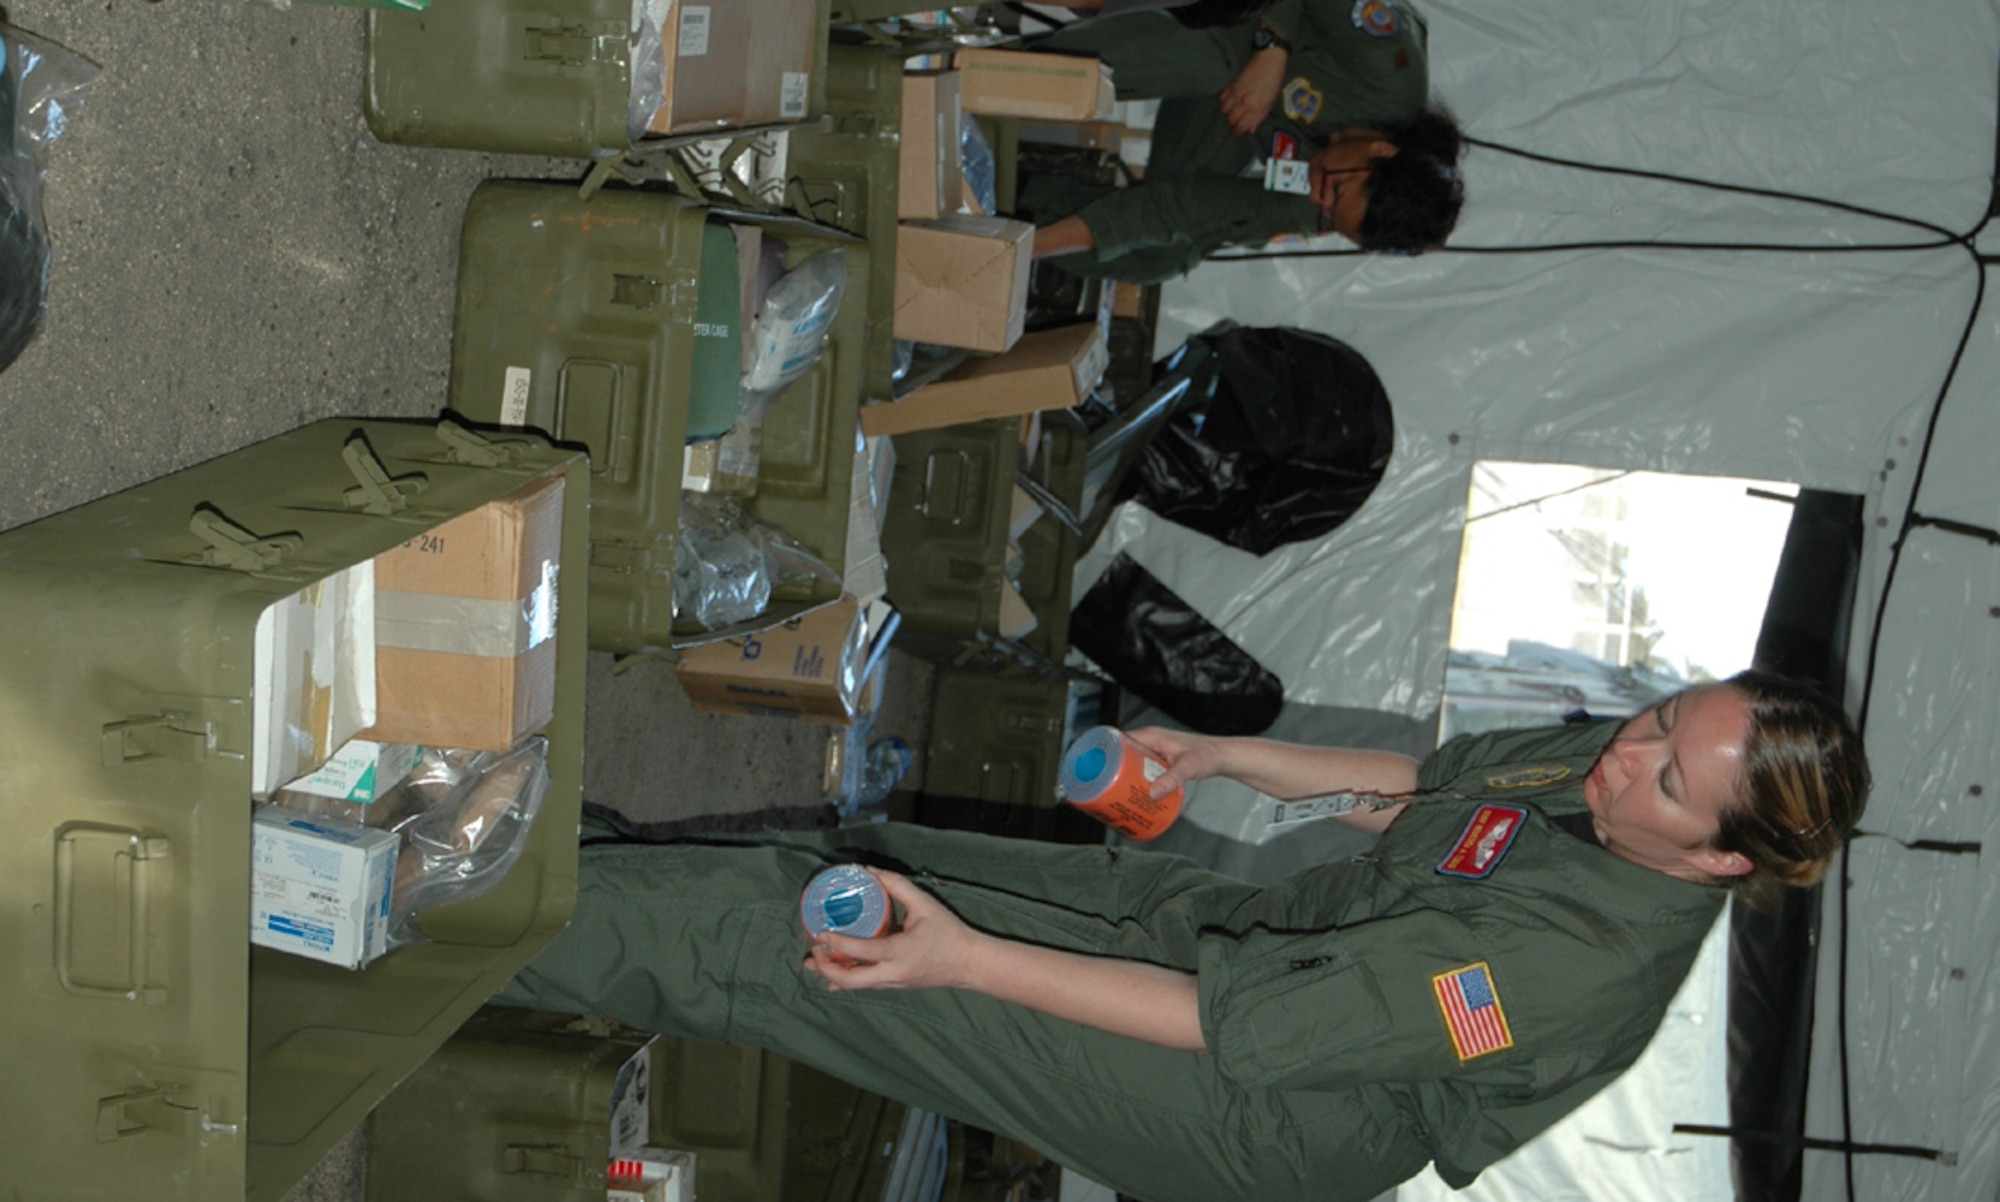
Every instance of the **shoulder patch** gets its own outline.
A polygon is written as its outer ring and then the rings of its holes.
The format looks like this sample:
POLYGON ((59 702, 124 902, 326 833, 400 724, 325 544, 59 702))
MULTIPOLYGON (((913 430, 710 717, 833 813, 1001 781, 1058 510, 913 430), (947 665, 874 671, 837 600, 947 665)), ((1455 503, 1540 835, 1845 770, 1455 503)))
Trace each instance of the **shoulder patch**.
POLYGON ((1537 787, 1557 782, 1570 777, 1572 769, 1565 765, 1531 767, 1485 777, 1485 784, 1488 788, 1507 789, 1537 787))
POLYGON ((1484 879, 1492 874, 1525 824, 1527 811, 1517 806, 1486 804, 1476 809, 1450 850, 1436 868, 1436 873, 1472 879, 1484 879))
POLYGON ((1354 26, 1373 38, 1393 38, 1403 30, 1403 17, 1394 0, 1355 0, 1351 12, 1351 19, 1354 26))
POLYGON ((1313 87, 1305 76, 1296 76, 1284 84, 1281 90, 1281 109, 1288 118, 1310 125, 1318 116, 1323 106, 1323 94, 1313 87))
POLYGON ((1483 961, 1432 976, 1432 985, 1454 1050, 1460 1062, 1512 1047, 1511 1033, 1488 965, 1483 961))

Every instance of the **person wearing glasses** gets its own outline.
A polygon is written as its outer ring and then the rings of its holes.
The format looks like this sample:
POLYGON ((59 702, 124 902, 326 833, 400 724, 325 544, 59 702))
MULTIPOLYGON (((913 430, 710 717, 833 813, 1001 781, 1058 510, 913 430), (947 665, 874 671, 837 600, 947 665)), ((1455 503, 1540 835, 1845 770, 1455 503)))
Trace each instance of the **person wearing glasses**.
POLYGON ((1449 111, 1430 101, 1426 25, 1408 0, 1280 0, 1245 22, 1190 28, 1182 16, 1193 10, 1127 11, 1085 19, 1030 41, 1031 49, 1095 55, 1111 65, 1120 97, 1162 99, 1144 177, 1131 187, 1107 190, 1033 180, 1021 196, 1021 208, 1038 223, 1034 254, 1075 273, 1149 284, 1184 273, 1221 246, 1259 246, 1275 238, 1336 232, 1364 250, 1415 255, 1442 245, 1462 208, 1461 133, 1449 111))

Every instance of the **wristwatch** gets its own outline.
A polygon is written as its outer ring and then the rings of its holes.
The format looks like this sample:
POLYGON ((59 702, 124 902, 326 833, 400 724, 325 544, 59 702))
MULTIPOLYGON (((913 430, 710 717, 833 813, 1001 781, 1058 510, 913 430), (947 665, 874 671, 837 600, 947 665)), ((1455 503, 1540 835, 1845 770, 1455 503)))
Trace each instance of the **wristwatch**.
POLYGON ((1287 40, 1271 27, 1260 23, 1253 32, 1252 44, 1254 49, 1259 50, 1275 47, 1290 52, 1292 47, 1287 40))

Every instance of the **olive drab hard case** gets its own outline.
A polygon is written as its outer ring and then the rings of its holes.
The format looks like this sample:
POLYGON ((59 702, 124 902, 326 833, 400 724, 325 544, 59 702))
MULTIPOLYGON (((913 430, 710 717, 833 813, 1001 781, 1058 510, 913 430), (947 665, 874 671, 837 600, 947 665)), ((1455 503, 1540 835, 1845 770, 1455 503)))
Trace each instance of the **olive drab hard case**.
MULTIPOLYGON (((432 0, 425 12, 369 12, 363 108, 371 131, 382 141, 401 144, 593 159, 620 154, 634 147, 630 126, 632 0, 432 0)), ((824 1, 817 6, 814 61, 804 103, 808 112, 820 111, 828 9, 824 1)), ((642 146, 689 140, 644 138, 642 146)))
POLYGON ((1068 622, 1078 538, 1073 523, 1082 492, 1086 433, 1072 413, 1044 413, 1032 469, 1018 473, 1020 420, 1010 417, 895 435, 896 459, 882 539, 888 555, 888 598, 903 616, 898 644, 928 659, 959 666, 998 666, 1027 662, 1050 669, 1068 654, 1068 622), (1020 536, 1021 561, 1014 586, 1037 620, 1034 629, 1014 640, 1002 630, 1002 593, 1009 586, 1008 547, 1017 486, 1044 510, 1020 536))
POLYGON ((589 474, 584 458, 531 437, 491 440, 447 424, 324 421, 0 535, 0 898, 0 1007, 8 1016, 7 1089, 0 1093, 0 1172, 10 1197, 49 1199, 143 1198, 208 1202, 277 1199, 567 922, 574 898, 582 723, 586 572, 560 572, 555 719, 546 729, 551 784, 520 861, 488 894, 420 916, 431 942, 402 947, 356 972, 250 945, 253 714, 272 699, 256 695, 253 642, 261 613, 275 604, 546 474, 564 477, 563 546, 580 558, 587 528, 589 474))
MULTIPOLYGON (((672 585, 703 250, 712 220, 754 225, 787 245, 787 269, 819 250, 843 247, 848 281, 821 361, 788 387, 764 418, 757 493, 746 508, 791 535, 836 572, 844 566, 856 412, 864 367, 872 247, 845 232, 790 216, 711 207, 669 191, 615 187, 583 195, 575 185, 489 180, 476 190, 465 216, 449 395, 451 408, 483 422, 535 428, 589 449, 593 476, 589 569, 593 582, 588 627, 591 647, 625 654, 655 652, 676 644, 672 585)), ((756 629, 773 625, 838 598, 837 583, 813 582, 780 590, 756 629)))

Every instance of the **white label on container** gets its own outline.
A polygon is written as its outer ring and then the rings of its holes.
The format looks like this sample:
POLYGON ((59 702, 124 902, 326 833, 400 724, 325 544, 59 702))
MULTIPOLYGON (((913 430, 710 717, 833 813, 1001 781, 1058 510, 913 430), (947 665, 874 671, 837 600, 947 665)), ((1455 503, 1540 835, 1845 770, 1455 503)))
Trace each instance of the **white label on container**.
POLYGON ((804 72, 788 72, 783 72, 780 102, 780 114, 782 119, 790 120, 803 119, 807 113, 808 74, 804 72))
POLYGON ((711 7, 705 6, 687 6, 682 9, 678 29, 677 56, 681 58, 700 57, 708 53, 711 7))
POLYGON ((531 368, 511 366, 505 370, 499 420, 502 425, 520 427, 525 425, 532 377, 531 368))

